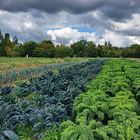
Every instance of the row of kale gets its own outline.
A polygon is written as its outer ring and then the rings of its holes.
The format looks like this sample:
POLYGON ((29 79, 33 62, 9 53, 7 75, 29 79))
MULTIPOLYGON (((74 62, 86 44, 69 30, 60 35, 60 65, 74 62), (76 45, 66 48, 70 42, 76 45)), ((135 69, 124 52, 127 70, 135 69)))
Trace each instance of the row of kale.
POLYGON ((84 94, 82 94, 75 99, 73 107, 73 121, 68 120, 63 122, 58 129, 51 131, 46 131, 45 136, 42 140, 50 140, 54 138, 58 140, 71 140, 69 139, 78 140, 105 140, 114 139, 119 140, 123 139, 132 140, 132 139, 136 140, 140 140, 140 80, 140 64, 135 62, 121 59, 119 60, 111 60, 105 64, 101 73, 97 78, 90 83, 88 87, 88 91, 84 94))
POLYGON ((71 118, 73 101, 78 95, 86 90, 86 85, 90 80, 94 79, 101 69, 104 62, 103 60, 95 60, 97 61, 85 62, 74 65, 61 69, 57 72, 49 71, 40 77, 31 79, 27 82, 13 88, 11 93, 5 94, 1 94, 4 95, 0 97, 0 109, 1 113, 0 117, 1 133, 5 130, 9 130, 13 131, 19 135, 24 137, 28 132, 30 135, 30 137, 36 137, 39 139, 42 135, 42 134, 47 128, 51 128, 54 124, 58 125, 64 120, 71 118))

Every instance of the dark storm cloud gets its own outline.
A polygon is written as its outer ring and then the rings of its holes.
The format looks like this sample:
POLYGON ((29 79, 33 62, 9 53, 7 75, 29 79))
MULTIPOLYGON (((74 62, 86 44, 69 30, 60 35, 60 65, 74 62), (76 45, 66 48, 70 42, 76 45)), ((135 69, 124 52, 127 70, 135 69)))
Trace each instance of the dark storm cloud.
POLYGON ((125 18, 131 18, 131 15, 136 12, 136 13, 139 12, 140 3, 139 0, 97 0, 21 0, 19 3, 19 0, 1 0, 0 3, 0 9, 1 9, 14 12, 24 11, 28 11, 32 9, 37 9, 35 10, 43 11, 49 13, 55 13, 63 10, 66 11, 76 14, 85 13, 91 11, 97 10, 97 9, 103 13, 103 15, 107 17, 108 18, 112 18, 115 20, 121 20, 125 18))
POLYGON ((0 4, 0 8, 4 10, 16 12, 21 11, 27 11, 31 9, 32 8, 38 10, 47 11, 45 12, 53 13, 58 12, 62 10, 71 11, 69 12, 78 13, 85 12, 93 10, 99 7, 100 7, 106 3, 106 0, 104 2, 101 0, 69 0, 23 0, 19 2, 19 0, 1 0, 0 4))
POLYGON ((100 9, 103 15, 108 18, 111 18, 117 21, 118 20, 128 19, 132 18, 131 16, 133 15, 131 14, 138 13, 140 12, 140 4, 139 0, 119 0, 115 1, 116 0, 109 2, 108 5, 106 5, 100 9))
POLYGON ((115 32, 119 32, 117 33, 124 35, 127 36, 125 35, 130 36, 134 36, 139 37, 140 35, 140 31, 138 30, 127 30, 123 31, 119 31, 121 32, 117 31, 115 32))
MULTIPOLYGON (((53 30, 61 28, 69 27, 73 28, 78 27, 92 27, 95 31, 96 37, 98 40, 95 39, 97 42, 102 41, 109 40, 116 43, 120 42, 122 46, 127 43, 140 42, 139 36, 140 36, 139 30, 140 28, 139 24, 140 12, 140 4, 139 0, 0 0, 0 29, 4 32, 9 32, 12 36, 17 35, 21 41, 34 40, 39 41, 45 39, 53 39, 51 35, 47 34, 47 30, 51 30, 55 39, 56 37, 56 42, 65 44, 69 44, 71 41, 75 41, 75 31, 72 31, 72 34, 68 33, 68 35, 62 36, 60 31, 57 32, 57 34, 53 33, 53 30)), ((83 36, 80 30, 77 34, 77 40, 83 36)), ((92 38, 92 36, 84 35, 85 38, 92 38)), ((94 35, 92 39, 94 40, 94 35)))

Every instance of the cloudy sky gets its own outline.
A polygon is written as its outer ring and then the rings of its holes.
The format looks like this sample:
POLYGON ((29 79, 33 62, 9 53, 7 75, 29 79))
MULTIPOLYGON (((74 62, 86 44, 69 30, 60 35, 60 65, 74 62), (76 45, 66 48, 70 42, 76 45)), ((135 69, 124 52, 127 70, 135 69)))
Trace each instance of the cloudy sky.
POLYGON ((119 46, 123 47, 128 46, 134 43, 140 43, 140 0, 0 0, 0 28, 2 32, 9 32, 13 37, 14 35, 18 36, 19 40, 24 41, 33 40, 38 41, 46 39, 50 39, 56 43, 70 44, 79 40, 84 39, 95 42, 96 44, 100 43, 104 43, 104 41, 111 41, 113 45, 119 46))

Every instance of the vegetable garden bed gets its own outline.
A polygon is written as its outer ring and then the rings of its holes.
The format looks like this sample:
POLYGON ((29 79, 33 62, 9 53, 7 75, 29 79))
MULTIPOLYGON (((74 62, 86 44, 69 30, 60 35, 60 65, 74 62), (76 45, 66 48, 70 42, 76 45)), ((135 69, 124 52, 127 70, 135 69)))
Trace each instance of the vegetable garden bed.
POLYGON ((33 77, 36 77, 40 75, 40 76, 46 72, 47 71, 52 70, 56 71, 54 70, 58 70, 62 68, 77 64, 79 62, 68 62, 70 63, 56 64, 48 64, 43 66, 23 69, 18 71, 16 69, 16 71, 14 70, 3 74, 2 72, 0 75, 0 87, 2 87, 4 85, 9 85, 14 82, 22 80, 29 79, 33 77))
POLYGON ((97 75, 100 71, 105 61, 103 60, 96 60, 94 61, 84 62, 82 63, 71 65, 67 67, 60 69, 57 73, 52 71, 48 71, 43 75, 39 77, 30 79, 29 82, 24 83, 11 89, 7 92, 4 90, 1 91, 0 100, 0 139, 8 138, 10 140, 17 140, 18 138, 17 134, 19 135, 19 139, 24 140, 37 139, 41 139, 46 129, 50 129, 54 126, 58 126, 63 121, 68 119, 72 119, 72 113, 73 99, 81 93, 86 91, 86 87, 87 83, 93 79, 95 79, 97 75))
POLYGON ((73 109, 73 117, 74 117, 73 121, 68 120, 63 122, 58 129, 50 131, 46 131, 45 136, 42 140, 53 140, 51 139, 60 140, 140 140, 140 64, 132 61, 124 60, 111 60, 105 64, 101 73, 97 78, 97 79, 91 82, 88 87, 88 91, 84 94, 82 94, 75 99, 73 109))

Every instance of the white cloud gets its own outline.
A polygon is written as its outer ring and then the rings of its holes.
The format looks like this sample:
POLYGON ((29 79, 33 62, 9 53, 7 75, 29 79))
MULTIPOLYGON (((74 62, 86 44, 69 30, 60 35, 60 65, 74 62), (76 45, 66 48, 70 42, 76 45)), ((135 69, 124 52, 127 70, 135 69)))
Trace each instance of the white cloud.
POLYGON ((140 18, 140 14, 133 14, 131 21, 130 19, 122 22, 113 22, 115 21, 112 22, 114 26, 115 29, 120 31, 129 30, 136 30, 140 31, 140 21, 139 23, 140 18))
POLYGON ((47 35, 50 35, 51 36, 53 41, 60 43, 62 42, 59 42, 59 39, 63 38, 68 39, 68 43, 67 45, 71 43, 73 43, 83 39, 85 40, 92 41, 96 42, 97 41, 97 37, 95 33, 93 32, 94 33, 85 32, 81 32, 76 29, 73 29, 68 27, 66 28, 59 29, 53 30, 49 30, 47 31, 47 35))
POLYGON ((102 43, 105 41, 111 41, 112 44, 116 46, 124 47, 128 46, 132 44, 136 44, 134 43, 139 44, 140 44, 140 40, 139 37, 135 36, 126 36, 128 35, 124 36, 123 34, 119 34, 119 33, 107 30, 105 30, 105 32, 102 38, 102 43))
POLYGON ((56 43, 63 43, 62 39, 67 39, 68 44, 67 45, 71 44, 72 43, 76 42, 82 39, 89 40, 87 41, 92 41, 97 44, 104 44, 105 41, 110 41, 114 46, 125 47, 129 46, 129 45, 137 43, 140 44, 140 40, 139 37, 135 36, 125 36, 116 32, 111 31, 109 30, 105 30, 104 34, 100 37, 94 32, 93 33, 85 32, 79 32, 78 30, 74 29, 67 27, 69 28, 65 28, 53 30, 48 30, 46 34, 51 36, 53 41, 56 43))
POLYGON ((47 18, 46 13, 44 18, 44 13, 41 13, 41 17, 35 16, 31 14, 33 13, 27 12, 27 13, 25 12, 13 13, 5 11, 0 11, 0 27, 2 31, 3 32, 7 32, 11 34, 11 36, 17 35, 16 36, 20 38, 18 39, 22 41, 33 40, 39 41, 45 39, 46 39, 45 28, 46 28, 47 18))
POLYGON ((31 22, 25 22, 24 25, 24 27, 28 29, 32 29, 33 25, 33 23, 31 22))
POLYGON ((137 33, 140 33, 140 23, 139 25, 140 14, 133 14, 132 19, 119 22, 110 20, 111 19, 103 19, 101 13, 97 10, 82 14, 77 15, 69 13, 65 11, 61 11, 57 13, 53 14, 50 14, 37 11, 23 12, 13 13, 5 11, 0 10, 0 27, 3 33, 4 32, 9 32, 12 36, 17 35, 21 41, 25 41, 30 40, 40 41, 46 39, 51 39, 56 43, 61 43, 68 44, 73 43, 82 39, 95 42, 96 44, 100 43, 101 44, 105 42, 106 41, 111 41, 113 45, 117 46, 121 46, 123 47, 128 46, 134 43, 139 43, 140 45, 140 35, 137 33), (95 30, 95 32, 81 32, 76 29, 73 29, 73 27, 81 27, 79 26, 89 27, 93 27, 95 30), (113 24, 114 28, 111 28, 113 24), (135 33, 136 35, 133 34, 135 33))

